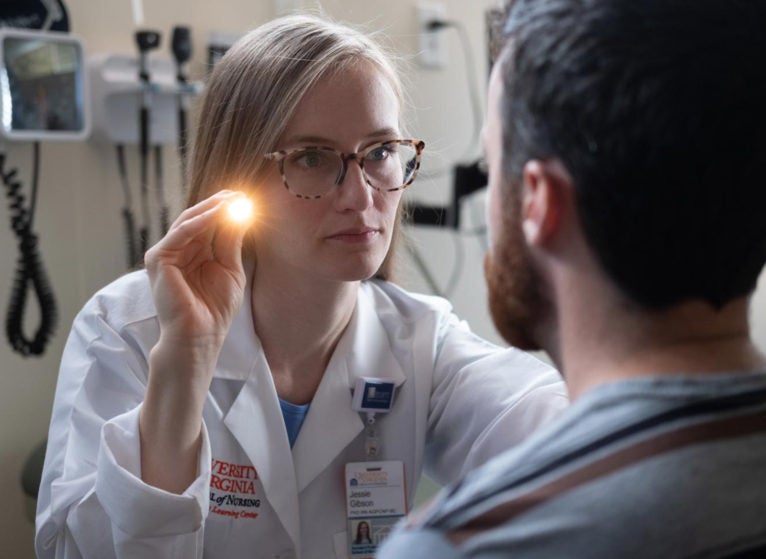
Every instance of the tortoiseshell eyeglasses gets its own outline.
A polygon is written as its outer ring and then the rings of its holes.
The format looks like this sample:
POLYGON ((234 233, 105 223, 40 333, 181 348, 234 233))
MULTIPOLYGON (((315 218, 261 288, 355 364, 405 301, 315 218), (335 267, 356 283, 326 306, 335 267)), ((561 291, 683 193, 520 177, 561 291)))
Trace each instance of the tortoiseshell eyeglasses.
POLYGON ((343 181, 347 172, 349 161, 353 160, 357 162, 368 185, 377 191, 390 192, 406 188, 414 181, 420 166, 420 158, 425 145, 424 141, 407 139, 396 139, 373 144, 355 153, 345 154, 330 147, 312 146, 277 151, 263 155, 266 159, 277 161, 284 185, 295 196, 306 199, 317 199, 328 194, 343 181))

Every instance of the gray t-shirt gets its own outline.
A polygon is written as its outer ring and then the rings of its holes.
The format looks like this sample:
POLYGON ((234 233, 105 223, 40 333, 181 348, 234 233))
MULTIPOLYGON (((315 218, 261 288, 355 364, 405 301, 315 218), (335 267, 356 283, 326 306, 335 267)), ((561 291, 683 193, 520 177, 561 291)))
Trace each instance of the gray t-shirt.
POLYGON ((430 507, 416 513, 384 542, 377 559, 538 558, 669 558, 766 557, 766 373, 734 373, 642 378, 603 385, 582 396, 560 419, 513 451, 504 454, 466 476, 461 482, 444 490, 430 507))

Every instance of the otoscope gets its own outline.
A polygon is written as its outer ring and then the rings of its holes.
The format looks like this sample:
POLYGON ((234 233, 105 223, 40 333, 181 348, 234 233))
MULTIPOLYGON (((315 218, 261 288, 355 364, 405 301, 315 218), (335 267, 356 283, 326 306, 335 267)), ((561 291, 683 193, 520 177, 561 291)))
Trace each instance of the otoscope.
POLYGON ((186 64, 190 59, 192 54, 191 31, 189 27, 181 26, 173 27, 171 48, 176 64, 176 77, 179 88, 178 99, 178 146, 181 169, 181 180, 182 192, 186 191, 187 171, 187 110, 186 103, 188 80, 186 69, 186 64))
POLYGON ((155 31, 138 31, 135 35, 136 42, 139 52, 139 77, 142 90, 141 105, 139 115, 140 172, 140 184, 142 215, 143 222, 139 232, 140 251, 142 257, 148 248, 150 215, 148 200, 148 176, 150 105, 150 80, 148 58, 149 51, 158 48, 160 43, 160 33, 155 31))

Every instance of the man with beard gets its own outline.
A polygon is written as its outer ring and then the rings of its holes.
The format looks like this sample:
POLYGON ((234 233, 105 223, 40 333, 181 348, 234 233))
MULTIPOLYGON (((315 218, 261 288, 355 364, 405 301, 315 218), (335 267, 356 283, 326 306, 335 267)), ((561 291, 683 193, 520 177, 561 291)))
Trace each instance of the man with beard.
POLYGON ((751 340, 747 306, 766 258, 766 184, 762 168, 766 158, 766 6, 762 0, 547 0, 516 0, 506 26, 507 44, 491 78, 485 144, 489 167, 489 219, 492 241, 486 264, 492 314, 497 327, 510 344, 548 350, 566 378, 574 404, 555 424, 443 491, 431 506, 416 514, 387 541, 379 558, 597 557, 601 558, 766 557, 766 359, 751 340))

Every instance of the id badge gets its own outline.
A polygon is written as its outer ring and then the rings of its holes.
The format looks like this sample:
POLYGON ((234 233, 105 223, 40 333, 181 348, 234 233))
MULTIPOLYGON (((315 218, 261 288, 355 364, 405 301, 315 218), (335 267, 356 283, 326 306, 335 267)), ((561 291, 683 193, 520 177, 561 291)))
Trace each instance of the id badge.
POLYGON ((372 559, 379 545, 399 520, 407 514, 407 498, 404 465, 402 461, 352 462, 345 465, 345 482, 349 559, 372 559))

